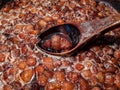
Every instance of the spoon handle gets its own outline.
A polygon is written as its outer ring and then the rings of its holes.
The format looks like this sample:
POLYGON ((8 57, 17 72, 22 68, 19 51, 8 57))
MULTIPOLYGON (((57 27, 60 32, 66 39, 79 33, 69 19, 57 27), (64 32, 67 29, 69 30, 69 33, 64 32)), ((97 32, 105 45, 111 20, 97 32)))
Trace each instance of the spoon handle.
POLYGON ((79 26, 81 34, 81 40, 79 41, 83 41, 83 40, 88 38, 89 39, 91 37, 96 36, 102 33, 103 34, 111 30, 112 30, 114 29, 109 29, 112 27, 120 24, 120 15, 115 15, 113 16, 109 16, 111 17, 104 18, 100 20, 95 20, 88 22, 83 23, 79 26))
POLYGON ((81 37, 78 44, 77 43, 76 47, 70 50, 66 53, 63 54, 68 54, 74 51, 77 51, 78 48, 81 48, 87 44, 95 39, 102 34, 103 34, 111 30, 115 30, 111 28, 118 25, 120 25, 120 15, 114 15, 116 16, 112 16, 98 20, 94 20, 89 22, 81 23, 83 24, 78 25, 78 27, 81 33, 81 37))

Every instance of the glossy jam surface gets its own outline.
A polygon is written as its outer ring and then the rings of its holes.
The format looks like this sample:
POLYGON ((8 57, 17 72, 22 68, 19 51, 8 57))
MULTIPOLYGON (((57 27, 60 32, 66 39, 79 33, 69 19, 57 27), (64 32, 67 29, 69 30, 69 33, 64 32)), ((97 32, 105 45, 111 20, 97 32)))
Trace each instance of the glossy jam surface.
MULTIPOLYGON (((92 45, 88 46, 82 51, 78 51, 76 55, 69 57, 57 57, 46 54, 41 52, 41 50, 37 45, 40 39, 38 38, 40 34, 51 27, 63 24, 72 22, 76 22, 80 23, 88 21, 95 19, 99 20, 99 19, 107 17, 116 13, 110 6, 102 2, 96 2, 96 0, 15 0, 15 2, 7 4, 5 7, 0 10, 0 90, 120 90, 120 28, 116 28, 116 29, 102 36, 102 40, 98 38, 92 45)), ((55 36, 56 37, 64 39, 64 33, 54 34, 52 31, 53 40, 55 36)), ((67 39, 70 44, 72 40, 67 39)), ((70 34, 69 38, 72 36, 70 34)), ((57 46, 55 45, 54 49, 57 46)), ((81 36, 81 31, 80 34, 81 36)))

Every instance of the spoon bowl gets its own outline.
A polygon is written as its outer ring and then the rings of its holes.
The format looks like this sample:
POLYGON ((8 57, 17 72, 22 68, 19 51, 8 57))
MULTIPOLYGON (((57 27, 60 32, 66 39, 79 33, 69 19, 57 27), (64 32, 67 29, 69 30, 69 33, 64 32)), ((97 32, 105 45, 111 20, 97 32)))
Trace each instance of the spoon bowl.
POLYGON ((64 39, 69 42, 70 46, 69 44, 70 47, 68 48, 71 49, 75 47, 78 43, 80 39, 80 32, 78 28, 72 24, 62 24, 64 25, 59 25, 51 28, 44 32, 39 35, 40 41, 38 44, 38 46, 42 49, 49 51, 47 52, 57 53, 61 53, 65 51, 63 50, 61 50, 59 45, 59 48, 58 45, 58 44, 62 44, 64 42, 58 42, 59 40, 60 39, 62 39, 64 41, 63 39, 64 39), (54 39, 54 42, 51 41, 50 45, 48 45, 50 47, 46 47, 48 46, 46 45, 45 44, 47 40, 47 45, 50 39, 54 39), (55 44, 55 38, 57 41, 56 40, 57 44, 56 46, 55 44), (58 47, 58 49, 56 48, 55 47, 55 46, 58 47), (53 48, 51 47, 54 46, 53 48), (57 38, 58 38, 59 38, 58 40, 57 38))

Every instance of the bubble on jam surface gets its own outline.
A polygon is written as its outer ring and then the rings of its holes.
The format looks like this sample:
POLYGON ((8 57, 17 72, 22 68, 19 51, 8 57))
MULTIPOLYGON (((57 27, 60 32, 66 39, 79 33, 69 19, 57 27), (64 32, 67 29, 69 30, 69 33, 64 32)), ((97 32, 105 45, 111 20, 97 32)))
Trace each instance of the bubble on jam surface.
POLYGON ((23 81, 25 82, 29 82, 32 78, 34 74, 34 71, 32 69, 28 69, 26 70, 22 72, 21 72, 20 76, 23 81))
POLYGON ((14 81, 11 83, 9 84, 11 85, 13 89, 18 90, 16 89, 21 89, 21 85, 22 86, 20 82, 16 81, 14 81))

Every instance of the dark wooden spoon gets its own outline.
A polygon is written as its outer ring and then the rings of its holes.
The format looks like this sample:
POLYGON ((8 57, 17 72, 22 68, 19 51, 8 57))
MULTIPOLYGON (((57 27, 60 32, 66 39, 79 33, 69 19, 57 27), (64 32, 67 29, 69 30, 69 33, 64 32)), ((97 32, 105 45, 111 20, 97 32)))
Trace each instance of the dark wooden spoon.
POLYGON ((119 15, 109 16, 109 17, 98 20, 96 20, 85 22, 80 24, 74 23, 65 24, 56 26, 49 29, 41 33, 39 36, 40 42, 39 40, 38 46, 41 50, 49 54, 60 56, 65 56, 73 54, 74 52, 78 50, 78 48, 81 48, 87 44, 92 40, 96 39, 98 36, 102 35, 111 30, 113 30, 112 28, 120 25, 120 15, 118 14, 119 15), (51 38, 51 37, 55 35, 61 35, 67 38, 70 42, 70 44, 72 44, 70 48, 66 50, 56 50, 51 47, 47 48, 43 45, 46 40, 51 38))

